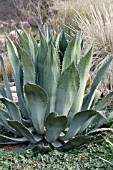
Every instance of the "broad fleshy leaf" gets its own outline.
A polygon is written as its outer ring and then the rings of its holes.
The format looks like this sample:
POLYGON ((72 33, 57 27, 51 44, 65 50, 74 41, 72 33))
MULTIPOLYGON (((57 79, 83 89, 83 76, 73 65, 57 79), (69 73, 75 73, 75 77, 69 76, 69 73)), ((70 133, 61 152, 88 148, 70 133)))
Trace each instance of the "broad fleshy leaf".
POLYGON ((60 61, 62 65, 62 63, 64 55, 65 52, 68 45, 68 44, 63 28, 62 30, 59 35, 58 35, 55 43, 57 50, 59 53, 60 61))
POLYGON ((59 42, 59 46, 60 52, 62 52, 64 54, 68 45, 68 44, 63 28, 60 34, 59 42))
POLYGON ((19 131, 24 137, 28 139, 28 141, 31 141, 29 142, 36 144, 34 143, 38 143, 37 142, 34 137, 33 135, 28 128, 27 128, 21 123, 17 121, 13 120, 8 120, 9 125, 13 127, 15 129, 19 131))
POLYGON ((6 140, 13 141, 17 144, 18 143, 28 142, 28 139, 24 137, 20 138, 22 137, 18 138, 9 137, 4 135, 2 135, 0 134, 0 144, 7 144, 9 143, 3 140, 6 140))
POLYGON ((105 108, 111 99, 112 95, 113 97, 113 92, 112 92, 110 93, 106 96, 107 97, 102 98, 102 100, 97 103, 97 105, 93 108, 96 110, 101 110, 105 108))
POLYGON ((92 110, 85 110, 87 111, 83 111, 79 112, 76 114, 75 115, 73 118, 69 127, 69 129, 65 135, 59 138, 62 140, 68 140, 72 138, 73 136, 77 135, 77 134, 84 124, 88 119, 95 115, 100 114, 99 112, 92 110))
POLYGON ((30 51, 31 57, 34 63, 35 63, 36 58, 34 57, 36 57, 34 44, 31 34, 29 34, 28 38, 28 42, 30 51))
POLYGON ((96 124, 94 128, 91 130, 95 130, 100 127, 105 123, 112 119, 113 119, 113 112, 108 112, 104 114, 105 116, 105 117, 101 117, 100 115, 97 115, 94 120, 94 121, 96 124), (106 117, 106 119, 104 118, 106 117))
POLYGON ((1 122, 3 127, 9 131, 17 135, 20 135, 20 133, 19 133, 8 124, 7 119, 9 119, 10 118, 8 113, 2 110, 0 110, 0 122, 1 122))
POLYGON ((62 143, 60 141, 57 140, 51 144, 56 148, 58 148, 62 146, 62 143))
POLYGON ((45 38, 41 31, 39 31, 40 35, 40 43, 38 53, 37 62, 38 72, 37 70, 38 78, 38 82, 41 87, 43 84, 43 77, 44 63, 47 55, 48 49, 47 43, 45 38))
POLYGON ((7 40, 8 40, 7 42, 8 56, 10 62, 13 69, 14 76, 16 88, 19 101, 21 111, 24 116, 28 118, 29 116, 28 117, 28 112, 27 112, 25 103, 23 95, 22 86, 23 82, 21 82, 21 73, 20 71, 21 69, 19 60, 17 56, 17 51, 16 47, 12 41, 8 38, 7 40))
POLYGON ((84 100, 83 106, 83 110, 90 109, 92 102, 93 101, 96 90, 104 75, 108 69, 113 59, 111 59, 106 63, 105 63, 97 73, 92 85, 91 88, 90 92, 88 94, 84 100))
POLYGON ((0 102, 1 101, 4 103, 8 110, 11 118, 12 120, 16 120, 20 122, 21 122, 21 115, 20 111, 16 105, 17 104, 13 104, 15 103, 13 102, 7 98, 0 98, 0 102))
POLYGON ((81 45, 82 39, 81 32, 78 36, 77 34, 68 45, 65 52, 64 57, 62 69, 62 72, 66 70, 71 64, 74 60, 75 66, 76 64, 76 67, 79 62, 81 58, 81 45))
MULTIPOLYGON (((35 57, 37 55, 37 52, 38 52, 38 44, 35 38, 33 37, 33 35, 31 34, 31 37, 34 44, 35 57)), ((34 60, 34 62, 37 62, 34 60)), ((35 58, 36 59, 36 58, 35 58)))
POLYGON ((24 49, 28 55, 30 55, 30 51, 28 43, 24 36, 17 30, 19 29, 16 29, 16 31, 19 37, 19 39, 21 42, 24 49))
POLYGON ((82 106, 84 96, 85 86, 86 88, 86 83, 88 78, 88 74, 91 67, 93 52, 93 47, 92 45, 87 49, 87 53, 86 51, 85 55, 80 61, 77 67, 79 72, 80 80, 80 85, 77 95, 76 95, 72 106, 69 114, 69 118, 72 119, 72 118, 76 113, 80 111, 82 106))
POLYGON ((48 98, 48 103, 47 112, 46 110, 47 115, 55 110, 56 92, 57 88, 57 83, 60 76, 60 64, 57 52, 55 48, 51 42, 48 52, 47 57, 44 64, 44 68, 43 81, 43 87, 46 92, 47 92, 48 98))
POLYGON ((36 130, 39 134, 44 134, 44 122, 47 106, 48 98, 47 100, 47 95, 43 89, 39 86, 35 84, 33 84, 27 83, 25 86, 25 92, 28 104, 29 104, 31 113, 31 119, 36 130))
POLYGON ((79 86, 79 77, 78 72, 74 64, 74 61, 70 66, 69 68, 68 68, 62 73, 58 82, 56 96, 56 100, 55 113, 56 111, 59 115, 63 115, 67 116, 70 109, 72 105, 74 98, 77 93, 79 86))
POLYGON ((31 83, 35 83, 35 67, 31 59, 25 51, 23 50, 22 49, 20 46, 16 46, 18 47, 18 52, 20 53, 23 65, 23 69, 24 79, 24 84, 28 83, 27 82, 31 83))
POLYGON ((65 128, 68 122, 68 120, 66 116, 59 116, 57 115, 59 114, 54 112, 50 114, 47 118, 45 123, 46 129, 46 140, 50 143, 51 143, 57 140, 57 139, 59 135, 65 128))
POLYGON ((66 151, 67 151, 74 148, 75 147, 77 147, 86 143, 89 142, 92 137, 90 136, 76 136, 76 137, 68 141, 67 143, 63 144, 63 146, 59 148, 66 151))

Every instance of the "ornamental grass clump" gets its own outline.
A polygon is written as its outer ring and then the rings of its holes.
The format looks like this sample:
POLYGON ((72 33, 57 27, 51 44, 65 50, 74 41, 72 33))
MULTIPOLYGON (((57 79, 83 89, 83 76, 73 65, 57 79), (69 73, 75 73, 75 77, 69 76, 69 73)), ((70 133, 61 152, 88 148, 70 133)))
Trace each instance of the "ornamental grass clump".
POLYGON ((70 43, 68 42, 63 31, 54 39, 54 32, 48 29, 45 35, 42 31, 39 30, 40 40, 39 44, 34 38, 31 33, 27 33, 23 28, 23 36, 17 31, 17 33, 21 42, 21 46, 15 44, 7 37, 7 43, 8 57, 11 64, 18 97, 18 105, 14 104, 11 92, 2 57, 0 57, 5 87, 5 88, 0 84, 0 91, 2 95, 0 101, 6 106, 6 110, 0 109, 0 124, 8 131, 7 135, 0 134, 0 144, 10 144, 27 143, 31 144, 26 148, 34 148, 38 151, 49 151, 55 148, 63 150, 68 150, 88 142, 94 135, 94 133, 105 130, 109 130, 113 132, 113 128, 101 128, 109 119, 113 118, 113 112, 103 111, 106 106, 108 101, 113 94, 113 91, 97 103, 99 96, 97 92, 97 88, 104 75, 112 61, 112 59, 105 63, 98 72, 91 86, 91 88, 87 95, 84 95, 89 72, 91 67, 93 52, 93 46, 91 43, 83 55, 82 51, 83 45, 83 34, 81 33, 74 36, 70 43), (10 131, 13 135, 8 135, 10 131))

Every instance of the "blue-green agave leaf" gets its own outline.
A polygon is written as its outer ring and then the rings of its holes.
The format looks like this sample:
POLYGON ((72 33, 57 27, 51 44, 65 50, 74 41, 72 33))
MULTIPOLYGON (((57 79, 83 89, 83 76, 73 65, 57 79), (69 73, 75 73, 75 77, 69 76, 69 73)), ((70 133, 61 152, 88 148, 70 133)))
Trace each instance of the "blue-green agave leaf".
POLYGON ((35 63, 35 57, 36 57, 35 53, 35 49, 33 40, 31 34, 29 34, 28 38, 28 42, 30 51, 31 57, 34 63, 35 63))
POLYGON ((65 52, 64 57, 62 68, 62 72, 68 68, 71 64, 74 60, 75 65, 77 65, 78 64, 80 60, 82 55, 81 52, 81 46, 82 38, 81 33, 77 35, 76 35, 68 45, 65 52))
POLYGON ((91 109, 96 110, 101 110, 99 109, 94 109, 95 106, 99 99, 101 94, 100 93, 98 90, 96 90, 94 98, 92 102, 91 109))
POLYGON ((20 122, 21 122, 21 114, 19 108, 15 105, 17 104, 13 104, 15 103, 13 102, 7 98, 0 98, 0 102, 1 100, 7 108, 9 112, 10 116, 12 120, 16 120, 20 122))
POLYGON ((84 100, 83 107, 84 110, 89 109, 90 109, 92 102, 93 101, 96 90, 98 87, 98 86, 102 79, 104 75, 108 69, 112 61, 112 59, 109 60, 109 61, 105 63, 97 73, 97 74, 92 84, 90 92, 88 94, 84 100))
POLYGON ((33 84, 27 83, 25 86, 25 92, 28 104, 29 104, 31 113, 31 119, 36 130, 39 134, 44 134, 44 121, 47 107, 47 103, 48 99, 47 100, 47 95, 43 89, 39 86, 35 84, 33 84))
POLYGON ((60 35, 59 43, 59 47, 61 52, 64 54, 68 45, 68 44, 63 28, 60 35))
POLYGON ((40 35, 40 41, 38 53, 37 62, 38 72, 37 70, 38 78, 38 82, 41 87, 43 84, 43 77, 44 63, 47 55, 48 49, 47 43, 45 38, 41 31, 39 31, 40 35))
POLYGON ((15 82, 17 93, 20 106, 21 111, 24 116, 28 118, 29 117, 28 114, 26 107, 26 106, 23 94, 23 90, 22 88, 23 82, 21 82, 21 68, 19 60, 17 56, 18 55, 16 47, 12 41, 8 38, 7 40, 8 40, 7 42, 8 56, 10 62, 13 70, 15 82))
POLYGON ((35 41, 30 33, 28 33, 23 27, 23 31, 22 29, 24 36, 23 36, 19 33, 18 29, 16 30, 22 44, 24 49, 29 56, 29 58, 30 56, 35 63, 35 55, 36 45, 35 41))
POLYGON ((31 37, 34 44, 34 48, 35 56, 37 55, 38 49, 38 44, 36 40, 31 33, 31 37))
POLYGON ((77 67, 78 69, 79 74, 80 78, 80 85, 77 95, 76 95, 72 106, 69 114, 69 118, 72 119, 72 118, 76 113, 80 111, 82 106, 84 96, 85 86, 86 88, 86 83, 88 78, 88 74, 91 67, 93 52, 93 47, 94 46, 90 45, 86 52, 84 57, 81 59, 77 67))
POLYGON ((29 142, 36 144, 34 143, 38 143, 37 142, 34 137, 31 131, 27 128, 21 123, 17 121, 13 120, 8 120, 9 125, 11 126, 18 131, 26 138, 29 140, 27 141, 31 141, 29 142))
POLYGON ((13 142, 18 143, 28 142, 28 139, 24 137, 16 138, 10 137, 0 134, 0 144, 7 144, 9 143, 3 140, 8 140, 13 142))
POLYGON ((105 108, 107 106, 108 102, 112 101, 111 100, 112 95, 113 97, 113 92, 110 92, 106 97, 102 98, 102 100, 97 103, 94 108, 94 110, 101 110, 105 108))
POLYGON ((52 112, 54 113, 49 114, 49 115, 46 120, 45 124, 46 128, 46 140, 50 143, 54 142, 55 141, 56 141, 59 136, 59 135, 65 128, 68 122, 68 120, 66 116, 58 116, 58 113, 52 112))
POLYGON ((75 136, 76 134, 77 136, 77 134, 80 130, 86 121, 90 118, 95 115, 100 114, 99 112, 92 110, 85 110, 87 111, 83 111, 79 112, 76 114, 74 116, 69 127, 69 129, 65 135, 59 138, 64 141, 64 140, 68 140, 75 136))
POLYGON ((61 141, 55 140, 57 141, 52 142, 52 145, 56 148, 58 148, 62 146, 62 145, 61 141))
POLYGON ((75 137, 64 144, 63 145, 63 146, 59 148, 66 151, 67 151, 74 148, 75 147, 77 147, 84 144, 88 143, 92 137, 90 136, 77 136, 75 137))
POLYGON ((51 30, 47 25, 46 38, 48 45, 50 42, 51 40, 52 42, 52 37, 51 30))
POLYGON ((113 119, 113 112, 112 111, 110 112, 105 113, 103 117, 101 115, 98 115, 95 117, 95 119, 94 119, 94 123, 96 123, 95 127, 91 131, 92 131, 102 126, 104 124, 110 120, 113 119), (106 116, 104 117, 104 116, 106 116), (106 117, 106 118, 105 118, 106 117))
POLYGON ((47 115, 55 110, 56 92, 57 88, 57 83, 60 76, 60 64, 57 52, 55 48, 51 42, 48 52, 47 57, 44 64, 44 68, 43 81, 43 87, 45 91, 46 91, 48 96, 48 100, 47 115))
POLYGON ((16 29, 16 31, 20 41, 21 42, 24 49, 28 55, 30 55, 30 51, 28 43, 24 36, 17 30, 19 29, 16 29))
MULTIPOLYGON (((80 134, 84 132, 84 134, 86 134, 88 130, 88 128, 91 124, 92 126, 96 116, 95 115, 91 117, 83 124, 83 125, 79 131, 78 135, 79 134, 80 134)), ((99 114, 100 118, 102 117, 100 116, 99 114)), ((104 117, 104 119, 105 119, 105 118, 104 117)))
POLYGON ((6 98, 7 96, 6 91, 3 85, 1 83, 0 85, 0 94, 4 97, 6 98))
POLYGON ((0 122, 1 122, 3 127, 9 131, 13 133, 18 135, 18 132, 14 129, 8 124, 7 119, 9 119, 10 118, 8 113, 2 110, 0 110, 0 122))
POLYGON ((55 45, 56 45, 57 50, 58 50, 63 54, 64 54, 68 45, 68 44, 63 28, 60 33, 57 37, 55 45))
POLYGON ((24 84, 28 83, 27 82, 31 83, 35 83, 35 67, 31 59, 25 51, 19 46, 18 47, 18 52, 20 53, 23 65, 23 69, 24 79, 24 84))
POLYGON ((55 113, 56 111, 59 115, 63 115, 67 116, 72 105, 74 98, 77 93, 79 86, 79 77, 78 72, 74 64, 74 61, 61 75, 59 80, 58 83, 57 87, 56 100, 55 113))

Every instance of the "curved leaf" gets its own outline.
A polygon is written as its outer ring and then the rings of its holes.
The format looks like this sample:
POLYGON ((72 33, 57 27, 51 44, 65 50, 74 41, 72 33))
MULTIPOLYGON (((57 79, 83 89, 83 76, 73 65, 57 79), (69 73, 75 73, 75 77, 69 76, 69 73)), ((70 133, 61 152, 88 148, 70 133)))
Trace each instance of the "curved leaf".
POLYGON ((62 66, 63 57, 64 59, 64 54, 68 45, 68 44, 63 28, 62 30, 59 35, 58 35, 55 43, 57 51, 59 52, 60 62, 62 66))
POLYGON ((58 148, 62 146, 62 143, 59 141, 57 140, 53 142, 52 145, 56 148, 58 148))
MULTIPOLYGON (((34 44, 35 56, 37 55, 38 49, 38 44, 36 40, 31 33, 31 37, 34 44)), ((36 59, 36 58, 35 57, 35 59, 36 59)))
MULTIPOLYGON (((31 58, 35 63, 35 49, 33 40, 31 34, 28 32, 23 28, 22 31, 23 29, 24 37, 26 38, 27 44, 26 43, 28 50, 27 48, 28 53, 26 53, 30 56, 28 57, 32 57, 31 58)), ((24 39, 24 43, 25 45, 25 41, 24 39)))
POLYGON ((20 54, 22 60, 23 66, 24 80, 24 84, 28 83, 27 82, 31 83, 35 83, 35 67, 31 59, 24 50, 21 50, 23 49, 19 46, 16 47, 18 47, 18 51, 20 54))
POLYGON ((48 101, 47 114, 46 116, 50 113, 54 111, 55 109, 56 94, 57 84, 60 74, 60 64, 57 52, 53 45, 54 44, 50 44, 50 46, 48 52, 47 57, 44 64, 44 68, 43 83, 43 87, 44 89, 47 93, 48 97, 48 101))
POLYGON ((31 35, 32 34, 28 34, 28 43, 30 51, 30 55, 34 63, 35 63, 36 58, 34 57, 36 57, 34 44, 33 39, 31 35))
POLYGON ((16 120, 20 122, 21 122, 21 114, 18 108, 15 104, 13 104, 15 103, 10 100, 6 98, 0 98, 0 102, 1 101, 4 103, 8 110, 10 114, 11 119, 16 120))
POLYGON ((27 128, 21 123, 17 121, 12 120, 8 120, 9 125, 13 127, 15 129, 19 131, 24 137, 28 139, 28 141, 31 141, 29 142, 36 144, 34 143, 38 143, 37 142, 34 137, 33 135, 28 128, 27 128))
POLYGON ((34 84, 27 83, 25 86, 25 92, 28 104, 29 104, 31 113, 31 118, 34 126, 36 130, 39 134, 44 134, 44 123, 45 115, 47 107, 47 95, 44 90, 40 87, 38 85, 34 84))
POLYGON ((41 31, 39 31, 40 35, 40 43, 38 53, 37 63, 38 71, 37 70, 38 78, 38 82, 41 87, 43 84, 43 77, 44 63, 47 55, 48 49, 47 43, 45 38, 41 31))
POLYGON ((21 82, 21 68, 19 60, 17 56, 18 54, 17 55, 17 51, 16 47, 12 41, 8 38, 7 40, 8 40, 7 42, 8 56, 10 62, 13 69, 14 76, 16 88, 19 101, 21 111, 24 116, 28 118, 29 117, 28 114, 26 107, 25 100, 24 100, 22 88, 23 82, 21 82))
POLYGON ((81 53, 81 49, 82 35, 81 37, 82 34, 81 33, 79 34, 73 38, 71 42, 70 41, 70 45, 69 43, 68 45, 65 52, 64 57, 62 68, 62 72, 66 70, 71 64, 74 60, 75 65, 77 65, 78 64, 80 60, 82 55, 81 53))
POLYGON ((93 53, 93 49, 92 44, 88 49, 85 55, 80 61, 77 67, 79 72, 80 80, 80 87, 76 96, 75 97, 72 107, 69 114, 70 119, 72 119, 72 118, 75 114, 81 110, 81 107, 83 102, 85 87, 86 87, 86 83, 88 78, 88 74, 91 66, 93 53))
POLYGON ((56 96, 56 103, 55 110, 59 115, 63 115, 67 116, 69 111, 71 107, 75 96, 78 90, 79 86, 79 77, 77 69, 75 67, 74 63, 72 63, 69 68, 68 68, 62 73, 58 82, 56 96))
POLYGON ((68 141, 67 143, 63 144, 63 146, 59 148, 64 150, 67 151, 74 148, 75 147, 77 147, 86 143, 89 142, 92 137, 90 136, 76 136, 76 137, 68 141))
POLYGON ((28 55, 30 55, 30 51, 28 43, 24 37, 18 30, 17 28, 16 31, 18 35, 24 49, 28 55))
POLYGON ((60 52, 62 52, 64 54, 68 45, 68 44, 63 28, 60 34, 59 42, 59 46, 60 52))
POLYGON ((68 120, 66 116, 58 116, 58 114, 54 112, 52 113, 47 117, 45 125, 46 127, 46 140, 50 143, 54 142, 55 141, 56 141, 59 136, 59 135, 65 128, 67 124, 68 120))
POLYGON ((98 86, 104 75, 108 69, 112 61, 112 59, 111 59, 106 63, 105 63, 97 73, 96 77, 95 78, 91 87, 91 89, 89 93, 86 97, 83 104, 83 108, 84 110, 89 109, 90 109, 92 102, 94 98, 95 93, 98 86))
POLYGON ((20 133, 19 133, 8 124, 7 120, 9 117, 8 113, 2 110, 0 110, 0 121, 2 124, 4 128, 13 133, 17 135, 20 135, 20 133))
POLYGON ((4 141, 5 140, 7 140, 21 143, 26 142, 28 142, 28 139, 24 137, 20 138, 16 138, 10 137, 3 135, 0 134, 0 144, 4 144, 8 142, 4 141), (3 140, 3 141, 2 142, 2 140, 3 140))
POLYGON ((105 117, 102 117, 101 115, 97 115, 96 118, 94 119, 94 122, 96 122, 96 124, 95 127, 92 130, 95 130, 100 127, 105 123, 110 120, 113 119, 113 112, 107 112, 107 113, 105 113, 105 117), (106 118, 105 118, 106 117, 106 118))
POLYGON ((99 102, 97 104, 94 108, 96 110, 101 110, 105 108, 109 101, 110 101, 112 96, 113 96, 113 92, 109 93, 106 97, 102 98, 103 99, 99 102))
POLYGON ((72 120, 68 131, 65 135, 65 136, 60 137, 60 139, 64 141, 64 140, 68 140, 75 136, 80 130, 86 121, 92 117, 93 116, 97 114, 101 114, 99 112, 92 110, 88 110, 79 112, 77 114, 76 113, 72 120))
POLYGON ((6 98, 7 97, 6 92, 3 85, 1 83, 0 85, 0 94, 4 97, 6 98))
POLYGON ((98 132, 109 131, 113 133, 113 128, 98 128, 100 129, 95 129, 88 132, 87 135, 92 134, 98 132))

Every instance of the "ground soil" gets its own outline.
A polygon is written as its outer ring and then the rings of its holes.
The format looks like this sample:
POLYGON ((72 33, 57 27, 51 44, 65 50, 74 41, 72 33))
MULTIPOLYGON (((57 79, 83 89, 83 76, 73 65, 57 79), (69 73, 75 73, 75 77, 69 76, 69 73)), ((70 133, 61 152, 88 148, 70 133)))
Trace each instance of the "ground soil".
POLYGON ((0 149, 4 149, 6 151, 13 151, 20 150, 24 149, 27 145, 23 144, 20 144, 16 145, 0 145, 0 149))

